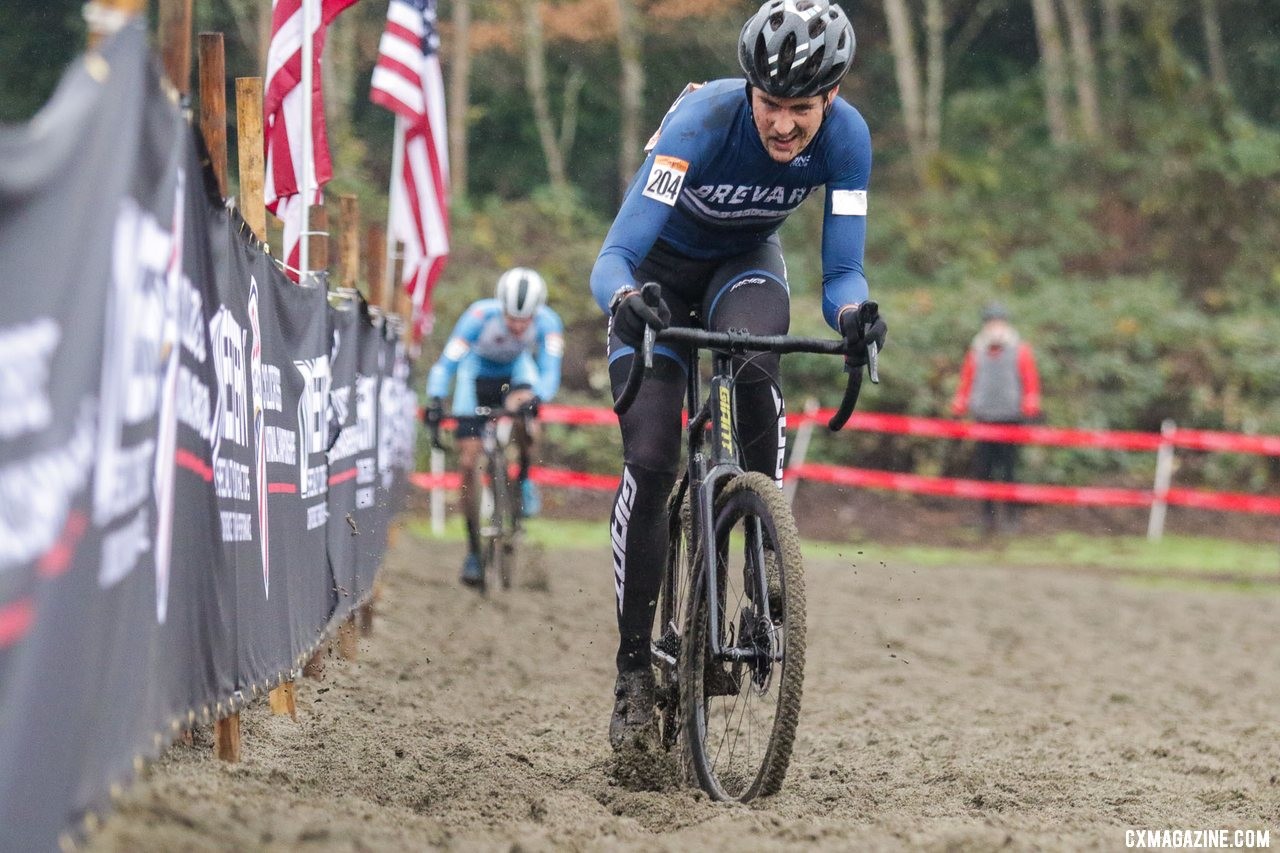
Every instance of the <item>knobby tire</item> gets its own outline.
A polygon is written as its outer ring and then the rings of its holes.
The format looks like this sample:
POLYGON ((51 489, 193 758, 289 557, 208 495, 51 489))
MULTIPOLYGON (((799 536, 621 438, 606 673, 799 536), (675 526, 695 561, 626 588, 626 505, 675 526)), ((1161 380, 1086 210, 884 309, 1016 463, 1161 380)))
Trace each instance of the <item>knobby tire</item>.
POLYGON ((781 656, 762 678, 766 687, 760 690, 748 664, 722 665, 731 677, 716 676, 720 684, 734 684, 732 673, 738 673, 738 694, 707 696, 709 643, 705 580, 700 570, 689 599, 679 668, 680 700, 687 754, 697 782, 713 799, 747 801, 779 791, 790 761, 801 704, 805 648, 805 603, 802 555, 794 519, 784 495, 767 475, 752 472, 733 478, 715 501, 714 519, 718 572, 724 576, 720 594, 727 598, 721 613, 723 638, 734 637, 752 602, 744 602, 747 582, 743 570, 734 565, 725 570, 729 542, 746 552, 748 520, 757 517, 777 557, 782 596, 779 612, 770 612, 774 636, 781 627, 781 656), (761 731, 755 732, 756 714, 747 715, 756 696, 762 713, 772 704, 774 711, 772 723, 760 722, 761 731), (736 599, 728 588, 736 580, 744 595, 736 599), (740 743, 744 754, 738 762, 733 760, 740 743), (776 702, 771 702, 766 689, 776 689, 776 702), (758 749, 750 750, 752 740, 761 740, 758 749))

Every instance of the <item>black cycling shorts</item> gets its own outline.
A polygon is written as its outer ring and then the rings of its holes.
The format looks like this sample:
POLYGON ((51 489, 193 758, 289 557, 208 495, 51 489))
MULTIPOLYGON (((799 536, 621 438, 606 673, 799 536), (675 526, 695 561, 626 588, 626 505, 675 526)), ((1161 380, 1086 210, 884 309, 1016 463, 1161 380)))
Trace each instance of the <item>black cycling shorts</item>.
MULTIPOLYGON (((752 250, 730 258, 711 261, 687 258, 659 240, 636 271, 636 282, 659 282, 662 295, 672 314, 671 325, 704 328, 714 331, 742 330, 759 335, 783 335, 789 331, 790 311, 789 291, 780 243, 775 236, 752 250)), ((620 420, 626 463, 657 471, 674 470, 680 457, 681 413, 684 401, 685 379, 691 360, 688 348, 659 344, 655 349, 654 371, 644 382, 631 409, 620 420)), ((748 417, 761 412, 760 429, 766 429, 775 406, 769 398, 778 379, 779 355, 766 352, 735 359, 739 397, 751 397, 748 417)), ((615 399, 623 387, 635 352, 610 330, 608 345, 610 379, 615 399)))
MULTIPOLYGON (((510 377, 476 377, 475 382, 475 395, 477 407, 500 408, 507 394, 510 390, 510 377)), ((477 416, 456 416, 455 434, 457 438, 476 438, 482 435, 486 418, 477 416)))

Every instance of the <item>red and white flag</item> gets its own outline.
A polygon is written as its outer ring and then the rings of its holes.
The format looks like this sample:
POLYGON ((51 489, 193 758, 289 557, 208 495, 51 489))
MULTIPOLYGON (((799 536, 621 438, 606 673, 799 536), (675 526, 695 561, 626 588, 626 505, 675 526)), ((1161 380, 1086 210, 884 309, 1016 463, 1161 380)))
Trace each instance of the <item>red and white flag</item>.
POLYGON ((402 281, 413 302, 413 326, 418 336, 429 330, 431 319, 431 293, 445 263, 449 250, 448 191, 449 176, 443 78, 438 55, 437 0, 390 0, 387 25, 379 45, 379 57, 371 82, 371 100, 397 114, 397 148, 401 153, 397 173, 392 175, 389 197, 390 207, 388 227, 394 239, 404 242, 402 281))
POLYGON ((267 62, 267 81, 264 96, 264 129, 266 153, 266 169, 264 193, 266 205, 284 223, 284 255, 288 274, 297 281, 303 205, 317 205, 321 199, 320 188, 333 176, 329 154, 322 94, 320 62, 327 26, 344 10, 357 0, 317 0, 318 11, 312 11, 311 32, 312 44, 311 109, 312 156, 310 184, 314 189, 311 199, 304 200, 300 192, 303 181, 303 134, 302 51, 304 30, 302 0, 272 0, 272 29, 267 62))

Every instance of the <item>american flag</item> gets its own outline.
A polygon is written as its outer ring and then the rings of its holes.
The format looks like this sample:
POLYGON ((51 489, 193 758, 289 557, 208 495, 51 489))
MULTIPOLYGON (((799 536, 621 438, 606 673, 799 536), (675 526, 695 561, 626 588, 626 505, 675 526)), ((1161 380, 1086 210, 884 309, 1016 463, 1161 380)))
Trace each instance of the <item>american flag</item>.
MULTIPOLYGON (((301 195, 303 150, 302 123, 303 95, 301 89, 302 74, 303 22, 302 0, 272 0, 272 29, 267 62, 267 84, 264 96, 264 131, 266 147, 266 171, 264 192, 266 205, 284 224, 284 251, 288 274, 296 280, 304 199, 301 195)), ((319 0, 319 15, 313 12, 312 133, 312 184, 316 190, 306 204, 318 204, 321 200, 320 188, 332 177, 322 96, 320 60, 328 24, 357 0, 319 0)))
POLYGON ((402 281, 413 302, 413 326, 418 335, 427 330, 431 319, 431 292, 444 266, 449 249, 448 194, 448 160, 445 121, 444 89, 438 53, 437 0, 390 0, 387 25, 380 42, 379 57, 371 82, 371 100, 397 114, 397 145, 403 153, 401 168, 391 177, 389 227, 392 237, 404 243, 402 281))

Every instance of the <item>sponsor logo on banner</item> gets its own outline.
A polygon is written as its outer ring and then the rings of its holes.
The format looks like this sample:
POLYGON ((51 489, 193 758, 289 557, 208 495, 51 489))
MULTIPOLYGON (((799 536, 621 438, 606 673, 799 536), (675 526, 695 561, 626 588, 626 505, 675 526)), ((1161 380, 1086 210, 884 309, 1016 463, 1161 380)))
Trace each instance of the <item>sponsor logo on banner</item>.
POLYGON ((0 440, 13 438, 27 433, 41 431, 49 425, 52 419, 52 410, 47 393, 51 356, 61 340, 61 330, 56 321, 48 318, 41 318, 24 325, 0 330, 0 351, 5 355, 0 360, 0 440))
POLYGON ((131 198, 121 199, 113 233, 111 284, 107 294, 106 335, 102 359, 100 402, 94 461, 93 521, 102 531, 98 583, 105 588, 123 581, 149 553, 155 558, 158 620, 165 619, 172 524, 174 463, 180 382, 179 355, 182 338, 183 286, 180 233, 182 226, 184 179, 180 172, 177 179, 174 221, 166 228, 131 198))
MULTIPOLYGON (((301 446, 298 461, 299 495, 305 501, 327 494, 328 467, 325 454, 328 442, 328 414, 331 380, 330 360, 328 355, 293 362, 303 379, 303 388, 299 399, 297 415, 298 435, 301 446), (310 465, 312 456, 317 456, 320 464, 310 465)), ((307 507, 307 529, 311 530, 324 525, 328 517, 326 500, 307 507)))
POLYGON ((265 414, 264 373, 262 359, 262 341, 259 311, 258 284, 255 277, 250 275, 248 306, 248 315, 253 341, 250 351, 250 373, 253 398, 253 417, 255 460, 255 476, 259 540, 264 588, 264 596, 269 599, 270 583, 269 526, 269 506, 266 467, 267 462, 265 428, 265 414))
MULTIPOLYGON (((220 500, 249 503, 253 501, 252 477, 249 465, 223 456, 223 443, 247 448, 250 434, 249 404, 246 398, 247 372, 245 345, 247 334, 225 305, 221 305, 210 323, 210 337, 218 383, 218 390, 212 430, 213 444, 212 451, 215 491, 220 500)), ((223 542, 253 541, 253 517, 251 513, 233 509, 220 509, 221 537, 223 542)))
MULTIPOLYGON (((330 465, 361 452, 374 449, 376 445, 376 422, 375 417, 377 397, 377 376, 357 376, 355 390, 356 422, 343 429, 333 447, 329 452, 330 465)), ((339 408, 341 421, 345 421, 348 405, 349 389, 336 389, 333 396, 335 407, 339 408)))

